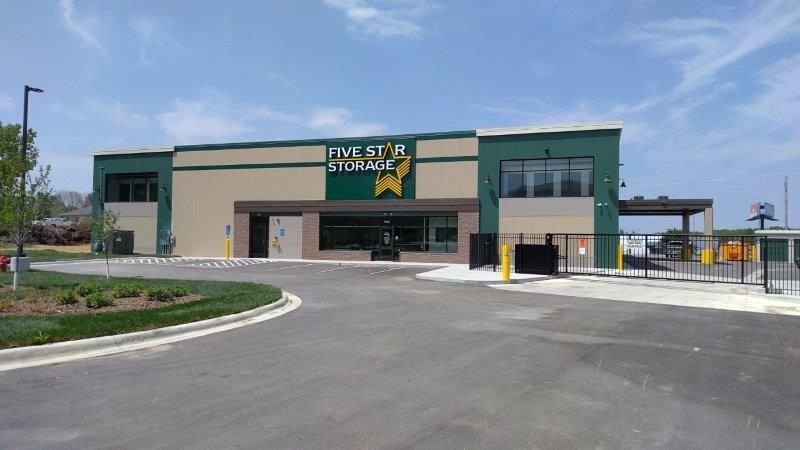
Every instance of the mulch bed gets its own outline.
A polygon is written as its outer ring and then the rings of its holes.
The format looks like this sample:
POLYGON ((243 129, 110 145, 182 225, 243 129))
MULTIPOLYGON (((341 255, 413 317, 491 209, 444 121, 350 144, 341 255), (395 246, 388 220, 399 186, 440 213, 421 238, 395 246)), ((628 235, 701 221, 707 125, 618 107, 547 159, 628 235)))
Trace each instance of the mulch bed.
POLYGON ((47 292, 38 291, 34 289, 26 289, 24 298, 18 299, 13 299, 4 294, 12 292, 10 286, 0 286, 0 316, 41 315, 88 314, 94 314, 108 312, 151 309, 162 308, 170 305, 190 302, 203 298, 198 294, 190 294, 183 297, 178 297, 168 302, 148 301, 144 295, 137 297, 113 299, 115 305, 94 309, 86 307, 84 299, 77 296, 78 303, 63 305, 58 305, 54 299, 47 296, 47 292))

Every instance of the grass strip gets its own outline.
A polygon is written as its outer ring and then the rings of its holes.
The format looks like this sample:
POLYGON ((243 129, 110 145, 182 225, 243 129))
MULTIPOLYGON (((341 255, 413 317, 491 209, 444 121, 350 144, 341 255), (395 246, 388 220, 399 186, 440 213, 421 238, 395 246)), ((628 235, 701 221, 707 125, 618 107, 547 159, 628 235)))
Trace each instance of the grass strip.
MULTIPOLYGON (((99 259, 105 259, 105 255, 88 252, 66 252, 50 249, 26 249, 25 253, 34 263, 39 262, 67 261, 76 260, 99 259)), ((14 257, 16 254, 16 249, 0 249, 0 256, 14 257)), ((112 254, 109 258, 121 258, 144 257, 149 255, 122 255, 112 254)))
MULTIPOLYGON (((241 312, 272 303, 281 297, 282 291, 276 287, 254 283, 126 278, 113 278, 109 280, 102 277, 35 271, 24 273, 22 280, 23 288, 35 288, 45 292, 58 289, 73 288, 82 282, 93 281, 101 285, 104 291, 109 291, 118 284, 135 281, 146 287, 167 287, 179 284, 186 286, 190 293, 204 296, 198 300, 156 309, 110 312, 93 314, 8 316, 0 317, 0 348, 7 348, 111 335, 152 329, 182 324, 241 312)), ((11 285, 11 273, 0 273, 0 285, 11 285)), ((3 297, 14 297, 7 292, 3 297)))

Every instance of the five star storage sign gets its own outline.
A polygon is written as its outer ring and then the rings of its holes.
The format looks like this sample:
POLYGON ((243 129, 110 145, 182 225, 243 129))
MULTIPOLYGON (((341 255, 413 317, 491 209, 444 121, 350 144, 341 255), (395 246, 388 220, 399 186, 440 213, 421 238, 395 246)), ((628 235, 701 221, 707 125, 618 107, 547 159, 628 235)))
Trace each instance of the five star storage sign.
POLYGON ((415 141, 404 140, 382 140, 380 143, 350 143, 327 146, 327 168, 328 178, 326 198, 331 199, 390 198, 413 198, 413 190, 410 194, 406 189, 412 168, 415 141))

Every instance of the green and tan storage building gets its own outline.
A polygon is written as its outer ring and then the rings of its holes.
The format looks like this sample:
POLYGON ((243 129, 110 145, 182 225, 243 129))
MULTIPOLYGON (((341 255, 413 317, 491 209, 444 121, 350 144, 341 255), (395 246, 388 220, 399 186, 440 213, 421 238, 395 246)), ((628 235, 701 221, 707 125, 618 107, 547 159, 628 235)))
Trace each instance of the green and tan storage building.
POLYGON ((94 152, 93 182, 95 191, 94 215, 105 209, 118 213, 121 229, 134 231, 134 248, 136 253, 220 257, 225 254, 225 241, 229 236, 234 257, 302 259, 365 260, 376 259, 415 262, 467 263, 469 234, 479 232, 523 233, 614 233, 618 232, 619 147, 622 122, 605 122, 345 138, 207 144, 94 152))

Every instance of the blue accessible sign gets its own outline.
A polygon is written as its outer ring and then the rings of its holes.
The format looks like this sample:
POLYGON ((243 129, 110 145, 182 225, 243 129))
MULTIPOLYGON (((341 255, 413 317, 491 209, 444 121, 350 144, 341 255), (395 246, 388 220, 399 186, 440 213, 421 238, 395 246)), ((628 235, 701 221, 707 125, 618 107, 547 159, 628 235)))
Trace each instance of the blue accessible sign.
POLYGON ((230 236, 231 230, 231 226, 229 223, 225 228, 225 232, 226 236, 230 236))

